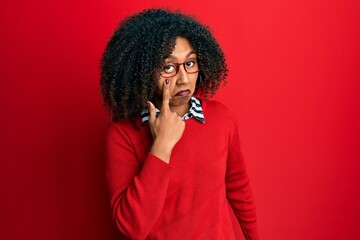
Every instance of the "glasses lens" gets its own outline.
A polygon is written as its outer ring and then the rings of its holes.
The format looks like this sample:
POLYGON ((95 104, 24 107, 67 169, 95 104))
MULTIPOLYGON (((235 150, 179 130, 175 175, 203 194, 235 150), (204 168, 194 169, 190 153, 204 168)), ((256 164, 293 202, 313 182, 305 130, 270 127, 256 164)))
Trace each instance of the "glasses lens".
POLYGON ((171 63, 169 64, 168 64, 163 67, 161 72, 160 73, 161 76, 164 77, 171 77, 176 75, 177 71, 177 66, 175 64, 171 63))
POLYGON ((168 78, 172 77, 176 75, 178 71, 180 66, 178 65, 183 65, 187 73, 197 73, 199 70, 198 63, 196 59, 191 59, 181 64, 177 63, 169 63, 164 66, 160 72, 160 75, 163 77, 168 78))
POLYGON ((195 73, 199 71, 198 64, 196 60, 197 59, 191 59, 193 60, 186 61, 184 64, 184 66, 187 72, 190 73, 195 73))

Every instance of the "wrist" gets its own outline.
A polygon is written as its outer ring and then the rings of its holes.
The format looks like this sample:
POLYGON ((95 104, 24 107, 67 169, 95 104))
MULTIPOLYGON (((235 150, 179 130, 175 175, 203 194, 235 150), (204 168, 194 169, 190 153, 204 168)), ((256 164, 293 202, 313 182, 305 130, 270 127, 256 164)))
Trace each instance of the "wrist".
POLYGON ((160 141, 154 140, 153 144, 150 150, 151 153, 160 159, 167 163, 169 163, 172 150, 172 148, 168 143, 160 141))

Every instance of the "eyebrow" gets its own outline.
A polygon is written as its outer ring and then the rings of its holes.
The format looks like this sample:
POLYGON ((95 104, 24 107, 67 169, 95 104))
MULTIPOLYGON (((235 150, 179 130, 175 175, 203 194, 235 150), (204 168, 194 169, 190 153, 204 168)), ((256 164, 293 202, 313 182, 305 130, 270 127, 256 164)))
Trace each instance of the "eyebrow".
MULTIPOLYGON (((196 52, 194 51, 189 52, 185 57, 186 57, 186 58, 192 55, 192 54, 196 54, 196 52)), ((165 59, 171 58, 172 59, 176 59, 178 58, 174 56, 170 54, 171 55, 168 55, 165 59)))

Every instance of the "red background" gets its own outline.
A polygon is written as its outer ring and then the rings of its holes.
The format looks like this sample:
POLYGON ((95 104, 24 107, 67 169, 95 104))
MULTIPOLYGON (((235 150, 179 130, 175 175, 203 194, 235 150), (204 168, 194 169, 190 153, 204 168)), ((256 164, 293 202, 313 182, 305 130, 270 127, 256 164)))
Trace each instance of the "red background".
POLYGON ((360 217, 360 123, 360 28, 359 1, 345 0, 283 1, 279 0, 229 1, 120 1, 111 0, 95 1, 51 1, 38 0, 5 2, 0 3, 1 36, 0 41, 1 112, 0 175, 0 239, 115 239, 117 235, 110 216, 104 177, 103 155, 104 130, 107 122, 98 92, 99 78, 99 60, 106 43, 120 20, 125 16, 145 8, 167 6, 195 15, 201 21, 210 26, 226 54, 230 71, 228 85, 220 90, 216 98, 226 104, 238 117, 243 145, 257 205, 260 233, 263 239, 273 240, 286 239, 360 239, 359 221, 360 217))

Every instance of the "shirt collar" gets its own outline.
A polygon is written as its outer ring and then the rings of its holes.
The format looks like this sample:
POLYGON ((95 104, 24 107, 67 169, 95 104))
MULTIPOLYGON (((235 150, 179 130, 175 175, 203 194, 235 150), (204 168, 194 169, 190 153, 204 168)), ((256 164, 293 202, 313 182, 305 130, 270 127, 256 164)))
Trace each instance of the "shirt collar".
MULTIPOLYGON (((202 101, 194 96, 192 96, 190 100, 191 105, 188 112, 183 115, 182 118, 184 120, 191 119, 189 118, 194 118, 200 122, 205 124, 205 120, 202 108, 202 101)), ((146 108, 142 111, 141 115, 142 121, 141 121, 143 126, 144 125, 147 123, 148 123, 149 117, 149 112, 148 108, 146 108)), ((160 111, 157 107, 156 110, 156 116, 158 116, 160 115, 160 111)))

